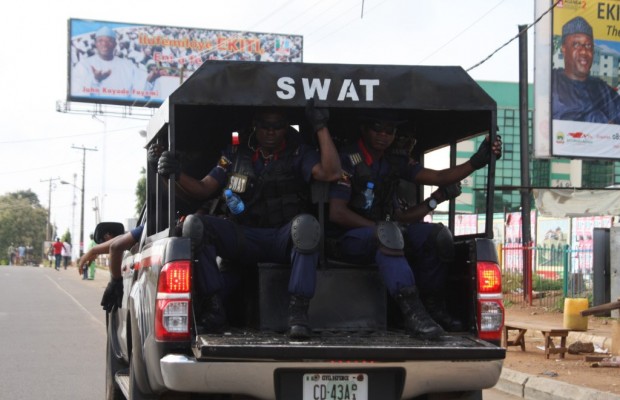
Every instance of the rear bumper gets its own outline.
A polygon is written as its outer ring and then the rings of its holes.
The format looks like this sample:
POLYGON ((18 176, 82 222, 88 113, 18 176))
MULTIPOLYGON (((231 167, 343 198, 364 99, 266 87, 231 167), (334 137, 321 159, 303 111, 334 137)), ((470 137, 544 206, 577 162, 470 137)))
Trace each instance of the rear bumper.
POLYGON ((499 379, 504 360, 458 361, 414 361, 375 363, 351 362, 344 364, 337 364, 329 362, 303 362, 235 361, 198 361, 192 357, 171 354, 161 359, 160 364, 165 386, 170 390, 181 392, 208 393, 231 393, 251 395, 263 399, 275 399, 274 370, 286 368, 314 371, 324 369, 355 370, 381 368, 401 368, 405 370, 406 375, 402 398, 409 398, 426 393, 477 390, 493 387, 499 379))

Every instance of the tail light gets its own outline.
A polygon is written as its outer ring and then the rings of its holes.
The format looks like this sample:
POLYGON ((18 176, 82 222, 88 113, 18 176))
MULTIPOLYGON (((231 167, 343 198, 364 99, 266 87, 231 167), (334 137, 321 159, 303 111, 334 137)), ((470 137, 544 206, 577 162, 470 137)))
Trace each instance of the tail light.
POLYGON ((501 279, 501 273, 499 267, 496 263, 488 262, 478 262, 477 266, 478 284, 478 332, 481 339, 500 342, 504 323, 504 312, 501 279))
POLYGON ((191 293, 190 282, 191 270, 189 261, 178 261, 166 264, 162 269, 159 276, 158 289, 156 300, 155 325, 155 335, 157 340, 164 341, 180 341, 190 339, 191 293))

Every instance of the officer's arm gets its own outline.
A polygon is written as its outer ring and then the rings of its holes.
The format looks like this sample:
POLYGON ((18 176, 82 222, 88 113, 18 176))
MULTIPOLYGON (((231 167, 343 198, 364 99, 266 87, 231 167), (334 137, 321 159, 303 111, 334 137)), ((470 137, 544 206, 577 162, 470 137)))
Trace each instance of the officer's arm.
POLYGON ((111 240, 109 256, 110 256, 110 272, 113 279, 117 279, 121 278, 121 271, 122 257, 125 250, 129 250, 136 242, 136 241, 130 232, 127 232, 122 235, 118 236, 111 240))
POLYGON ((219 182, 210 175, 205 176, 202 180, 198 180, 184 173, 181 173, 177 182, 178 188, 181 190, 187 195, 197 200, 205 200, 212 196, 220 187, 219 182))
POLYGON ((329 211, 330 221, 346 228, 355 228, 367 226, 375 226, 374 222, 352 211, 347 205, 347 200, 335 198, 331 198, 329 202, 329 211))
POLYGON ((425 216, 431 211, 426 201, 408 208, 406 211, 397 211, 394 216, 396 221, 402 223, 413 223, 422 221, 425 216))
POLYGON ((312 169, 312 176, 314 180, 331 182, 339 179, 341 175, 341 168, 340 159, 335 145, 326 126, 317 131, 317 135, 320 151, 320 163, 316 164, 312 169))

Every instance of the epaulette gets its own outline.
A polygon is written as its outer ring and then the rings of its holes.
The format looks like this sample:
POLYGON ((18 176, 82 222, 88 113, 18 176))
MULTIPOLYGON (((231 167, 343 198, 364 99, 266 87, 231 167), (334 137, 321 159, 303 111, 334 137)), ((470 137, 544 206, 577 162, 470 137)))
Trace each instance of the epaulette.
POLYGON ((362 162, 363 159, 361 154, 358 152, 356 153, 350 153, 349 156, 350 161, 353 166, 355 166, 362 162))

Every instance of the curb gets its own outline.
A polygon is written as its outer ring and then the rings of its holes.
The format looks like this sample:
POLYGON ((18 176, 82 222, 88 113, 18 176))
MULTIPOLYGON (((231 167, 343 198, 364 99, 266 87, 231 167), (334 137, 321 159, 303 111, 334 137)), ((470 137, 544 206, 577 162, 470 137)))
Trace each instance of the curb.
MULTIPOLYGON (((531 400, 620 400, 620 395, 615 394, 575 385, 551 379, 503 368, 498 382, 494 388, 505 393, 518 397, 531 400)), ((584 332, 570 331, 567 337, 567 344, 573 343, 577 341, 586 342, 590 342, 602 348, 611 348, 611 338, 600 336, 591 335, 584 332)), ((526 332, 526 336, 533 336, 543 334, 539 331, 534 330, 526 332)))
POLYGON ((533 400, 620 400, 620 395, 600 391, 546 378, 535 376, 505 368, 503 368, 498 382, 493 388, 517 397, 533 400))

